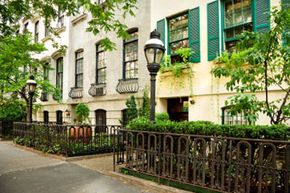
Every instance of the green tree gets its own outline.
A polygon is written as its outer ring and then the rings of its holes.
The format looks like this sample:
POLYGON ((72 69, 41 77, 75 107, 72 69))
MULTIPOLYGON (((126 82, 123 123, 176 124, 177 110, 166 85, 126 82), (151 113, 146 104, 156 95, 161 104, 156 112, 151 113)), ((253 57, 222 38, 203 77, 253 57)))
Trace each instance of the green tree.
MULTIPOLYGON (((35 0, 8 0, 4 1, 0 1, 0 35, 5 35, 14 33, 18 28, 17 22, 21 18, 31 18, 36 15, 38 15, 46 19, 46 23, 49 28, 50 21, 58 19, 57 18, 59 10, 63 11, 67 15, 74 15, 80 12, 80 10, 91 13, 92 18, 88 23, 87 30, 95 34, 97 34, 101 32, 105 34, 111 31, 116 32, 117 36, 121 38, 127 38, 128 36, 127 31, 126 33, 127 26, 123 24, 120 20, 120 16, 124 18, 129 15, 132 16, 134 15, 134 11, 136 7, 137 0, 107 0, 102 4, 98 4, 97 1, 87 0, 47 0, 43 1, 35 0)), ((108 38, 106 38, 101 41, 101 45, 106 49, 113 49, 116 45, 108 38)))
POLYGON ((127 99, 126 103, 127 109, 127 113, 128 121, 130 121, 138 117, 138 112, 137 108, 136 101, 135 97, 133 95, 128 99, 127 99))
POLYGON ((89 117, 89 112, 90 112, 89 108, 86 104, 82 103, 79 103, 76 107, 76 109, 77 121, 82 124, 86 123, 87 122, 89 123, 90 122, 89 117))
POLYGON ((267 32, 260 33, 256 32, 246 32, 242 34, 236 49, 233 53, 224 52, 217 60, 216 65, 212 71, 215 77, 219 78, 223 77, 227 78, 226 88, 230 91, 236 91, 237 95, 229 99, 227 103, 228 104, 232 105, 232 113, 236 113, 243 112, 248 120, 251 122, 255 121, 259 112, 266 114, 269 118, 271 124, 279 124, 287 121, 290 117, 290 106, 289 102, 290 96, 290 37, 289 33, 290 25, 290 9, 284 9, 280 10, 274 9, 271 15, 272 24, 271 29, 267 32), (280 98, 272 98, 270 92, 273 87, 278 87, 282 94, 280 98), (260 91, 264 93, 264 100, 259 100, 254 94, 260 91))
POLYGON ((143 116, 149 118, 150 112, 150 100, 148 95, 148 91, 146 90, 145 89, 143 95, 142 100, 142 104, 140 109, 139 110, 139 116, 141 117, 143 116))
POLYGON ((59 90, 57 89, 46 80, 44 79, 43 74, 43 63, 36 59, 31 56, 40 53, 45 50, 44 45, 36 43, 32 43, 30 34, 25 33, 17 36, 8 35, 1 37, 0 46, 0 91, 1 99, 3 99, 3 96, 11 94, 20 97, 20 100, 24 99, 27 108, 29 103, 29 98, 26 87, 26 82, 31 74, 33 74, 37 83, 37 89, 35 94, 35 98, 39 96, 40 92, 43 92, 53 94, 59 99, 59 90))

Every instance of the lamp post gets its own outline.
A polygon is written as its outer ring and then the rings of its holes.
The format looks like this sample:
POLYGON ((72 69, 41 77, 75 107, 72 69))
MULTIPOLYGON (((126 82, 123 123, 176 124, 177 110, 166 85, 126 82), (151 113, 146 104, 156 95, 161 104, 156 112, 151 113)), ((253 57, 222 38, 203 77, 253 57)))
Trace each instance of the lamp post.
POLYGON ((29 97, 29 111, 28 113, 29 117, 28 119, 29 123, 32 123, 32 110, 33 100, 33 96, 35 92, 37 84, 35 80, 34 81, 34 77, 32 74, 27 81, 26 83, 28 91, 29 97))
POLYGON ((161 40, 160 39, 160 33, 155 30, 150 33, 150 39, 146 42, 144 47, 145 55, 147 62, 147 68, 150 74, 151 89, 150 92, 150 121, 153 122, 155 121, 155 100, 156 80, 156 76, 160 68, 160 63, 162 60, 165 50, 164 46, 161 40))

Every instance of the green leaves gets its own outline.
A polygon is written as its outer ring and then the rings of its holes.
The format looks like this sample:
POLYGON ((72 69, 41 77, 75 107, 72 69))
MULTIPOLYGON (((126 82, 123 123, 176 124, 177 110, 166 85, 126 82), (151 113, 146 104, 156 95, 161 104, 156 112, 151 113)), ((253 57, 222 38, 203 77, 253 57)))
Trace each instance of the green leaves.
POLYGON ((79 123, 83 124, 87 121, 90 122, 89 117, 89 112, 90 112, 89 108, 86 104, 82 103, 79 103, 76 107, 75 111, 77 116, 77 119, 79 123))
POLYGON ((215 77, 220 78, 225 77, 229 79, 225 85, 228 91, 237 91, 237 96, 229 99, 230 103, 234 109, 233 111, 242 111, 247 112, 249 118, 256 120, 258 111, 266 114, 270 119, 270 123, 275 124, 282 123, 290 118, 289 114, 287 114, 289 106, 290 84, 290 53, 289 45, 282 45, 281 38, 286 29, 290 29, 290 10, 280 10, 274 9, 272 15, 274 23, 273 26, 269 32, 260 33, 254 32, 245 32, 240 36, 240 40, 236 47, 236 50, 232 53, 224 52, 216 61, 216 65, 213 69, 212 72, 215 77), (265 100, 252 99, 245 97, 244 93, 255 93, 260 91, 264 92, 265 100), (277 98, 270 97, 270 90, 274 89, 279 90, 282 94, 277 98), (252 108, 247 104, 252 104, 252 108))

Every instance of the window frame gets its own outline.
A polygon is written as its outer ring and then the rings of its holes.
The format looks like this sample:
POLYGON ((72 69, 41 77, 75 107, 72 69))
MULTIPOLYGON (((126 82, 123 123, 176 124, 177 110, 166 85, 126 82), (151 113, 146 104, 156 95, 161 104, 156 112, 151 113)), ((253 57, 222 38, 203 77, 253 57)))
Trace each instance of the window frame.
POLYGON ((137 32, 137 38, 135 38, 127 40, 124 39, 123 42, 123 75, 122 73, 123 80, 139 79, 138 78, 138 74, 139 70, 138 65, 138 50, 139 52, 138 46, 139 32, 138 28, 132 28, 126 32, 130 35, 137 32), (137 44, 137 59, 130 60, 126 61, 126 46, 132 44, 135 43, 137 44), (134 72, 134 77, 129 77, 131 78, 126 77, 126 71, 127 73, 126 67, 129 62, 137 62, 137 65, 134 65, 135 68, 130 68, 130 72, 132 70, 137 71, 137 73, 134 72))
POLYGON ((97 85, 98 84, 105 84, 106 82, 106 70, 107 64, 106 51, 101 47, 100 43, 96 43, 96 81, 95 79, 97 85), (99 67, 99 56, 102 52, 103 53, 105 58, 104 57, 105 62, 104 60, 104 65, 103 67, 99 67), (105 71, 104 78, 104 82, 99 81, 99 73, 102 69, 103 70, 105 71), (102 49, 99 49, 100 48, 102 49))
MULTIPOLYGON (((226 17, 226 8, 225 4, 230 1, 232 2, 235 0, 223 0, 222 3, 221 9, 222 17, 221 22, 222 20, 222 34, 223 32, 222 39, 222 49, 224 50, 228 50, 230 53, 233 47, 234 48, 239 39, 239 33, 238 35, 234 34, 233 37, 229 38, 226 37, 226 31, 229 30, 233 29, 234 30, 239 28, 240 27, 250 27, 252 32, 253 30, 254 32, 254 25, 253 27, 254 21, 254 14, 253 12, 254 8, 254 4, 253 0, 250 0, 250 5, 251 11, 250 9, 251 17, 251 21, 238 24, 227 27, 226 26, 226 21, 225 23, 226 17), (233 43, 234 45, 227 49, 227 44, 231 44, 229 43, 233 43)), ((246 29, 243 29, 243 33, 245 30, 246 29)), ((245 0, 241 0, 243 1, 245 0)), ((234 13, 233 14, 234 16, 234 13)))
POLYGON ((34 27, 34 42, 39 42, 39 20, 35 22, 34 27))
POLYGON ((168 49, 167 50, 167 54, 174 57, 175 56, 177 55, 175 53, 171 54, 171 44, 179 42, 186 40, 187 40, 188 48, 189 46, 189 22, 188 24, 189 20, 189 10, 187 10, 182 12, 167 18, 166 17, 167 27, 167 45, 168 49), (183 15, 187 15, 187 38, 184 38, 177 40, 171 42, 170 39, 171 30, 170 29, 170 20, 172 20, 178 17, 183 16, 183 15))
POLYGON ((44 35, 46 37, 50 36, 50 34, 49 23, 45 20, 44 25, 44 30, 45 28, 44 35))
POLYGON ((83 58, 84 50, 82 49, 80 49, 76 51, 75 54, 75 88, 83 88, 83 68, 84 56, 83 58), (77 62, 82 61, 81 70, 82 71, 78 73, 77 71, 79 63, 77 62), (82 78, 81 85, 78 85, 78 77, 81 77, 82 78), (82 53, 82 56, 78 58, 78 54, 79 54, 82 53))
POLYGON ((243 113, 239 113, 236 115, 231 115, 229 112, 227 113, 228 110, 230 110, 231 106, 225 106, 221 108, 222 113, 221 118, 221 124, 224 125, 251 125, 251 123, 246 120, 244 115, 243 113), (230 119, 232 120, 229 120, 230 119))
POLYGON ((64 27, 64 14, 63 9, 62 11, 60 7, 58 8, 57 17, 57 21, 58 27, 64 27))
POLYGON ((64 61, 63 57, 59 57, 56 61, 56 87, 60 89, 61 93, 61 97, 62 99, 63 89, 63 65, 64 61), (62 65, 61 72, 60 69, 60 65, 62 65))

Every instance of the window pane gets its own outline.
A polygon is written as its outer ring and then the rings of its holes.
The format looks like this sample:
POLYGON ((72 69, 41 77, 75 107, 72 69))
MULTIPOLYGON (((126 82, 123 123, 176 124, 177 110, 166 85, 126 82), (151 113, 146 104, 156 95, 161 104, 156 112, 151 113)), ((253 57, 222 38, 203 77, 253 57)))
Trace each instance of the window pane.
POLYGON ((96 48, 97 53, 96 54, 97 61, 96 66, 96 83, 100 84, 105 83, 106 77, 106 52, 102 49, 100 45, 97 45, 96 48))

